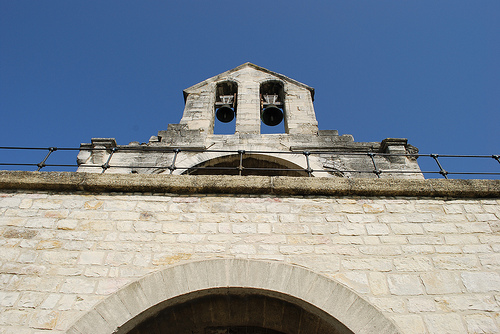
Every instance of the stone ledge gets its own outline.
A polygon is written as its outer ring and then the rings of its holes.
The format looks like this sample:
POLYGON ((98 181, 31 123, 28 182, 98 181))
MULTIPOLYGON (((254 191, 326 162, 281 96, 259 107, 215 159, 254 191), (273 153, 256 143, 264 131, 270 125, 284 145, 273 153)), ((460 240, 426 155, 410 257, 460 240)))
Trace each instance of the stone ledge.
POLYGON ((117 192, 137 192, 191 194, 261 194, 294 195, 374 196, 435 197, 462 198, 500 198, 500 180, 452 180, 438 179, 416 180, 394 179, 369 179, 321 178, 249 176, 201 175, 151 175, 129 174, 105 174, 61 172, 0 171, 0 190, 40 190, 62 192, 84 191, 94 193, 117 192))

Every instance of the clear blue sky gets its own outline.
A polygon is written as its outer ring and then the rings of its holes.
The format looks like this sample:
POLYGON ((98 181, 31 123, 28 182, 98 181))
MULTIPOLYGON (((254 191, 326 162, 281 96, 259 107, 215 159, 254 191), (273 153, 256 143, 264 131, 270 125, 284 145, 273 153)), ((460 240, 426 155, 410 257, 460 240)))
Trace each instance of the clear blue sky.
POLYGON ((405 137, 423 153, 460 154, 500 154, 500 1, 423 0, 403 1, 134 1, 0 0, 0 105, 1 117, 0 146, 47 146, 74 147, 95 137, 115 137, 119 145, 135 141, 144 142, 171 123, 179 123, 183 109, 182 90, 208 78, 249 61, 316 88, 315 109, 320 129, 336 129, 341 134, 352 134, 356 141, 379 141, 388 137, 405 137))

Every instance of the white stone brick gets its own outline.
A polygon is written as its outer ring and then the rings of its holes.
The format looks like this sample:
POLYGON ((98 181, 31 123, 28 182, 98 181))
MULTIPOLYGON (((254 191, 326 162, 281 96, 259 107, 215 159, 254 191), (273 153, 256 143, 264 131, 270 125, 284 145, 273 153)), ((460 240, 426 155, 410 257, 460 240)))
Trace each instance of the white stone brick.
POLYGON ((314 252, 314 247, 312 246, 297 246, 289 245, 279 246, 280 253, 287 255, 288 254, 309 254, 314 252))
POLYGON ((429 333, 434 334, 450 334, 465 333, 466 330, 463 324, 462 320, 459 315, 455 314, 451 314, 426 314, 424 317, 424 321, 427 326, 429 333))
POLYGON ((390 224, 391 229, 395 234, 406 235, 413 235, 424 234, 424 230, 420 224, 408 223, 401 223, 397 224, 390 224))
POLYGON ((131 281, 127 278, 107 278, 105 279, 99 279, 97 287, 95 293, 98 295, 108 295, 117 291, 131 281))
POLYGON ((463 294, 461 295, 453 295, 440 297, 436 297, 436 302, 440 304, 440 308, 446 311, 481 311, 496 312, 500 311, 500 305, 496 301, 494 297, 490 295, 482 295, 478 294, 470 295, 463 294))
POLYGON ((457 228, 460 234, 461 233, 492 233, 491 222, 468 222, 466 223, 456 223, 457 228))
POLYGON ((303 224, 282 223, 278 223, 280 224, 273 224, 273 233, 294 234, 302 234, 309 233, 309 229, 307 225, 303 224))
POLYGON ((230 247, 229 252, 232 254, 243 254, 247 255, 252 254, 256 254, 257 252, 255 246, 251 245, 234 245, 230 247))
POLYGON ((363 213, 363 207, 357 204, 344 204, 340 206, 338 210, 339 212, 348 213, 363 213))
POLYGON ((201 234, 179 234, 177 238, 177 242, 184 243, 191 243, 195 244, 200 242, 205 239, 205 235, 201 234))
POLYGON ((309 224, 324 223, 325 219, 322 215, 308 215, 300 214, 298 217, 298 221, 301 223, 309 224))
POLYGON ((488 213, 475 213, 474 215, 477 221, 482 222, 486 222, 499 220, 498 219, 495 215, 496 214, 488 213))
POLYGON ((377 236, 363 236, 362 239, 364 244, 367 245, 380 245, 381 243, 380 238, 377 236))
POLYGON ((40 306, 41 309, 54 309, 61 298, 62 296, 61 294, 57 294, 53 293, 54 294, 49 294, 45 300, 44 300, 40 306))
POLYGON ((339 224, 339 235, 347 235, 349 236, 364 235, 366 234, 366 230, 364 225, 357 224, 341 223, 343 224, 339 224))
POLYGON ((359 250, 357 246, 345 245, 320 245, 315 247, 315 253, 318 254, 329 254, 350 255, 358 255, 360 254, 359 250))
POLYGON ((465 272, 461 274, 463 283, 469 292, 480 293, 485 293, 494 291, 496 292, 500 291, 500 274, 496 272, 465 272))
POLYGON ((213 244, 209 245, 195 245, 194 250, 195 252, 206 253, 221 253, 225 252, 226 248, 224 245, 216 245, 213 244))
POLYGON ((385 211, 385 206, 382 204, 368 203, 366 203, 362 205, 363 209, 364 212, 369 213, 381 213, 385 211))
MULTIPOLYGON (((489 253, 493 251, 491 246, 490 245, 482 244, 479 244, 475 245, 465 245, 462 247, 463 253, 470 254, 489 253)), ((481 257, 485 255, 480 255, 479 257, 482 264, 484 265, 485 264, 481 261, 481 257)), ((489 255, 493 256, 496 254, 490 254, 489 255)))
POLYGON ((389 274, 388 277, 389 289, 392 294, 397 295, 420 295, 424 293, 423 288, 421 283, 417 275, 401 274, 389 274))
POLYGON ((466 270, 475 269, 475 268, 479 269, 479 262, 477 257, 472 255, 439 255, 433 257, 434 264, 437 269, 456 270, 466 270))
POLYGON ((134 256, 134 254, 133 253, 123 252, 112 252, 107 255, 105 262, 106 265, 117 266, 122 265, 126 265, 131 263, 134 256))
POLYGON ((236 223, 232 224, 232 232, 237 234, 256 233, 257 233, 257 225, 252 223, 236 223))
POLYGON ((488 270, 500 270, 500 254, 496 253, 497 254, 481 254, 479 255, 479 259, 483 267, 487 269, 488 270))
POLYGON ((46 293, 32 291, 23 292, 17 303, 17 307, 24 308, 37 308, 43 301, 46 297, 46 293))
POLYGON ((374 224, 366 224, 366 228, 368 235, 388 235, 390 231, 389 230, 388 226, 384 224, 372 223, 374 224))
POLYGON ((392 261, 388 259, 382 259, 372 258, 370 259, 366 258, 362 259, 358 258, 353 258, 351 259, 342 259, 341 264, 345 269, 352 270, 367 270, 380 271, 384 272, 392 270, 392 261))
POLYGON ((358 293, 362 294, 366 294, 370 292, 370 288, 368 283, 368 279, 366 274, 361 272, 347 272, 343 273, 334 274, 334 278, 340 282, 346 285, 350 288, 358 293))
POLYGON ((479 242, 478 238, 474 235, 465 235, 461 234, 463 235, 446 235, 444 236, 446 244, 452 244, 450 245, 457 244, 478 244, 479 242))
POLYGON ((62 204, 62 200, 60 200, 53 198, 48 198, 44 199, 34 199, 31 208, 34 209, 57 209, 61 208, 62 204))
POLYGON ((214 223, 200 223, 200 233, 208 233, 210 234, 217 233, 217 223, 213 222, 214 223))
POLYGON ((0 197, 0 207, 7 208, 18 208, 21 203, 21 198, 17 197, 0 197))
POLYGON ((11 291, 0 291, 0 306, 7 307, 11 307, 15 304, 18 299, 20 295, 20 293, 19 292, 11 291))
POLYGON ((391 244, 404 245, 408 243, 407 238, 406 236, 397 235, 389 235, 385 236, 379 236, 379 240, 380 239, 382 243, 387 244, 391 244))
POLYGON ((370 255, 374 255, 391 256, 402 254, 402 252, 400 246, 378 245, 380 246, 360 246, 359 249, 362 254, 370 255))
POLYGON ((411 223, 430 223, 434 221, 434 218, 432 214, 418 213, 409 213, 411 214, 407 214, 406 217, 407 221, 411 223))
POLYGON ((494 319, 492 319, 489 315, 481 313, 473 314, 465 315, 466 322, 469 333, 496 333, 500 332, 499 328, 496 324, 494 319))
POLYGON ((397 271, 402 272, 426 272, 434 270, 431 259, 427 257, 423 256, 413 256, 411 257, 399 257, 394 259, 394 266, 397 271))
POLYGON ((458 231, 455 225, 456 224, 446 223, 424 223, 422 225, 426 233, 435 234, 439 234, 443 233, 445 234, 458 233, 458 231))
POLYGON ((95 288, 96 281, 83 278, 69 277, 71 278, 66 278, 61 288, 61 293, 84 293, 88 294, 93 293, 95 288))
POLYGON ((347 214, 346 217, 349 222, 352 223, 358 224, 363 223, 376 223, 378 220, 376 215, 372 214, 362 213, 364 214, 347 214))
POLYGON ((435 247, 434 245, 435 253, 442 254, 459 254, 463 253, 461 245, 436 245, 435 247))
POLYGON ((272 225, 268 223, 258 223, 257 226, 257 233, 262 234, 270 234, 272 231, 272 225))
POLYGON ((153 232, 151 233, 162 231, 162 225, 161 223, 145 221, 139 221, 134 223, 134 230, 138 232, 153 232))
POLYGON ((26 325, 30 315, 30 312, 27 310, 9 309, 7 309, 0 313, 0 325, 17 326, 24 326, 26 325))
POLYGON ((417 236, 409 235, 408 237, 408 241, 410 244, 423 245, 437 245, 444 244, 444 239, 440 236, 417 236))
POLYGON ((451 204, 445 203, 443 207, 444 210, 446 214, 461 214, 464 210, 463 206, 460 204, 451 204))
POLYGON ((165 233, 193 233, 197 232, 198 228, 197 224, 190 223, 178 222, 176 223, 163 223, 162 226, 162 232, 165 233))
POLYGON ((460 279, 458 275, 452 272, 430 272, 421 274, 421 277, 427 294, 433 295, 437 295, 457 293, 461 293, 460 279))
POLYGON ((385 295, 389 294, 389 290, 386 275, 382 273, 378 272, 370 272, 368 275, 369 283, 371 291, 372 294, 376 296, 385 295))
POLYGON ((392 215, 387 214, 383 214, 378 217, 378 219, 380 223, 391 224, 398 224, 405 223, 407 222, 406 215, 400 214, 390 214, 392 215))
POLYGON ((419 315, 398 315, 396 316, 392 316, 392 318, 397 325, 401 328, 403 329, 404 333, 426 333, 425 325, 422 319, 419 315))
POLYGON ((80 258, 78 262, 80 264, 86 265, 87 264, 102 264, 104 260, 105 254, 105 252, 101 251, 85 251, 80 254, 80 258))
POLYGON ((436 303, 434 300, 427 297, 409 297, 407 303, 408 311, 411 313, 432 312, 436 311, 436 303))

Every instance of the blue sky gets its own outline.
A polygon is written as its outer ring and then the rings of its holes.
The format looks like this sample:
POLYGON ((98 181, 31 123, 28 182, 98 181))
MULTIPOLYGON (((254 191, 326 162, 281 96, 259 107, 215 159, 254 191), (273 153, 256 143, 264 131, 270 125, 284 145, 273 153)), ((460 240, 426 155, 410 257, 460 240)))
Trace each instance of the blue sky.
POLYGON ((1 117, 0 146, 45 146, 76 147, 94 137, 114 137, 120 145, 135 141, 144 142, 171 123, 179 123, 183 109, 182 90, 206 79, 246 62, 250 62, 285 75, 315 88, 315 109, 320 129, 336 129, 341 134, 353 134, 355 141, 379 141, 388 137, 405 137, 423 153, 458 154, 500 154, 500 1, 423 0, 413 1, 153 1, 56 1, 0 0, 0 105, 1 117))

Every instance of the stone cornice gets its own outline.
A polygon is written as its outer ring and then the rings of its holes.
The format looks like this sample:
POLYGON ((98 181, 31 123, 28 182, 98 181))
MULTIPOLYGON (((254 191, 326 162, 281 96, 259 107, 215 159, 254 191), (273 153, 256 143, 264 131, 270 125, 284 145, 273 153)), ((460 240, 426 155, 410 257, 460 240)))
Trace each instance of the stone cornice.
POLYGON ((260 194, 283 195, 350 196, 384 196, 417 197, 476 198, 500 198, 500 180, 456 180, 434 179, 421 180, 391 179, 368 179, 282 177, 252 176, 199 175, 152 175, 130 174, 105 174, 62 172, 36 172, 14 171, 0 171, 0 190, 22 190, 68 192, 81 191, 95 193, 122 192, 169 193, 186 194, 260 194))

